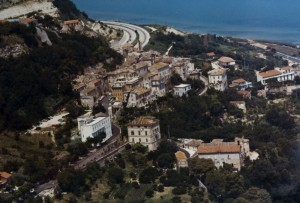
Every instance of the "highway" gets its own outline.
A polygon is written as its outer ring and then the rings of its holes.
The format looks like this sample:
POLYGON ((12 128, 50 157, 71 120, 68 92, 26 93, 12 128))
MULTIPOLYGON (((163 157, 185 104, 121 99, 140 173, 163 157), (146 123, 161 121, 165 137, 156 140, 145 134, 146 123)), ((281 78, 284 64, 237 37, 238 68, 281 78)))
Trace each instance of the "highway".
POLYGON ((295 63, 300 64, 300 58, 295 57, 288 55, 285 54, 280 52, 276 52, 275 56, 277 56, 281 57, 285 60, 289 60, 295 63))
MULTIPOLYGON (((102 23, 104 23, 111 27, 115 29, 118 29, 123 31, 123 36, 119 41, 111 43, 111 47, 115 49, 119 49, 120 48, 127 43, 131 43, 131 44, 135 42, 138 36, 138 40, 140 41, 141 45, 142 48, 146 46, 148 43, 150 39, 150 35, 148 31, 141 27, 134 25, 125 23, 110 21, 102 21, 102 23)), ((136 44, 135 47, 138 47, 138 44, 136 44)))

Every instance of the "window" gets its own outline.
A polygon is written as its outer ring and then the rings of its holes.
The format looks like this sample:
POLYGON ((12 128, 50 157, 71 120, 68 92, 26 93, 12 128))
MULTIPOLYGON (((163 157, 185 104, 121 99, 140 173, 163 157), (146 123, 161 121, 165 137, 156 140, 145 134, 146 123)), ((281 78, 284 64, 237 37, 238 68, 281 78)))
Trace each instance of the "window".
POLYGON ((139 142, 141 142, 141 138, 139 138, 139 142))
POLYGON ((147 144, 148 143, 148 139, 146 139, 147 144))
POLYGON ((147 136, 147 131, 145 131, 145 135, 147 136))
POLYGON ((134 141, 134 138, 132 138, 132 143, 136 143, 134 141))
POLYGON ((140 135, 140 131, 138 131, 138 135, 140 135))
POLYGON ((134 131, 131 131, 131 135, 134 135, 134 131))

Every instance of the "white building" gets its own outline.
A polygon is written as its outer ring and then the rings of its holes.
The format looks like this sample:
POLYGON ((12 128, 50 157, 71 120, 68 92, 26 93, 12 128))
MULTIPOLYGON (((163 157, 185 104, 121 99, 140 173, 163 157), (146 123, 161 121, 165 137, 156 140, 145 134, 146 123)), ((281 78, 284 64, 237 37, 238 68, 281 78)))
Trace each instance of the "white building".
POLYGON ((232 81, 232 83, 228 86, 231 87, 239 89, 244 90, 248 88, 252 88, 253 86, 252 87, 252 82, 249 82, 242 78, 238 78, 238 79, 232 81))
POLYGON ((188 160, 184 152, 180 151, 178 151, 175 153, 176 161, 176 166, 178 171, 181 169, 179 168, 184 168, 188 167, 188 160))
POLYGON ((79 135, 81 136, 81 138, 82 142, 86 142, 88 138, 93 138, 99 135, 104 132, 106 135, 106 136, 103 141, 105 141, 111 137, 112 135, 112 131, 110 118, 108 117, 100 117, 94 118, 91 116, 84 115, 82 116, 77 118, 79 135))
POLYGON ((191 89, 191 85, 189 84, 179 84, 181 85, 174 86, 174 95, 176 96, 180 96, 180 97, 184 95, 187 95, 188 91, 192 90, 191 89))
POLYGON ((142 107, 152 102, 156 99, 154 95, 151 94, 151 89, 146 88, 142 87, 138 87, 124 94, 124 101, 127 102, 127 107, 142 107))
POLYGON ((245 101, 230 101, 230 105, 231 104, 237 108, 241 109, 243 112, 244 113, 246 113, 246 105, 245 101))
POLYGON ((198 156, 199 158, 210 159, 214 162, 214 165, 218 168, 223 167, 223 163, 226 163, 232 165, 235 169, 239 170, 241 169, 242 161, 242 153, 241 146, 237 144, 234 142, 229 142, 227 143, 220 139, 216 140, 214 140, 210 143, 205 143, 201 144, 198 148, 198 156))
POLYGON ((228 88, 227 78, 226 69, 220 68, 222 69, 215 69, 208 72, 209 85, 215 89, 219 91, 223 91, 228 88))
POLYGON ((218 59, 218 61, 220 66, 226 67, 235 65, 235 60, 229 57, 224 57, 224 56, 218 59))
POLYGON ((149 151, 156 150, 159 144, 161 137, 160 131, 159 120, 154 117, 148 116, 143 116, 135 119, 129 123, 127 128, 128 130, 128 140, 130 144, 140 143, 148 148, 149 151))
POLYGON ((271 70, 264 72, 256 72, 257 80, 257 82, 261 82, 261 84, 265 85, 268 83, 265 81, 276 78, 278 82, 282 82, 290 80, 294 80, 295 76, 295 73, 291 67, 286 67, 278 68, 278 67, 273 70, 271 70))
POLYGON ((161 62, 153 64, 150 68, 150 71, 154 73, 157 73, 159 77, 164 79, 166 81, 171 77, 171 73, 170 69, 169 64, 164 63, 162 62, 161 62))

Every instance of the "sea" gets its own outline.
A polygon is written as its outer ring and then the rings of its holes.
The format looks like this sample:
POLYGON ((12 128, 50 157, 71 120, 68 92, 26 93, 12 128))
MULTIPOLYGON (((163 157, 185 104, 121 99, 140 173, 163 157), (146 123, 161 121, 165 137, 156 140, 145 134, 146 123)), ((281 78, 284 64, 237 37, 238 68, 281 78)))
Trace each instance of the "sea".
POLYGON ((151 24, 157 24, 170 26, 188 32, 203 34, 207 33, 220 35, 259 40, 264 40, 300 45, 300 0, 72 0, 78 8, 86 13, 92 18, 96 20, 111 20, 131 23, 140 25, 151 24))

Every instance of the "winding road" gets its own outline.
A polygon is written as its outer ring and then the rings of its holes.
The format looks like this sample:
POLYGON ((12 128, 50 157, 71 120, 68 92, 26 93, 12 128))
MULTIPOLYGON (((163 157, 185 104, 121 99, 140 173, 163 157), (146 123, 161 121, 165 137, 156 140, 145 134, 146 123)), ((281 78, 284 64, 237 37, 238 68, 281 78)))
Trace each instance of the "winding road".
POLYGON ((123 31, 123 35, 121 39, 118 41, 114 41, 111 43, 111 47, 114 49, 119 49, 124 45, 128 43, 133 44, 137 49, 138 47, 138 43, 134 44, 138 40, 140 41, 141 45, 142 48, 146 46, 148 43, 150 39, 150 35, 148 31, 143 28, 142 27, 126 23, 117 22, 111 21, 102 21, 102 23, 109 25, 107 26, 115 29, 118 29, 123 31))

